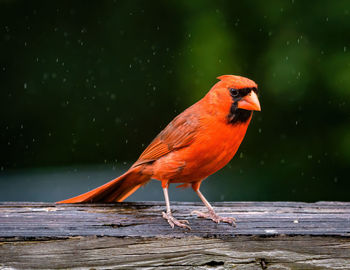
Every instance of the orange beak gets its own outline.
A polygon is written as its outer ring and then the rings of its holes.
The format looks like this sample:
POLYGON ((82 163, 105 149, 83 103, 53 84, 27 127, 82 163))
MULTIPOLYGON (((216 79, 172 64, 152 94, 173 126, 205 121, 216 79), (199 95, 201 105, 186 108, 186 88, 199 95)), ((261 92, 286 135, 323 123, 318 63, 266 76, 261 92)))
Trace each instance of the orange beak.
POLYGON ((238 108, 249 110, 261 111, 260 103, 256 94, 254 91, 250 91, 252 92, 248 95, 242 98, 243 99, 238 102, 238 108))

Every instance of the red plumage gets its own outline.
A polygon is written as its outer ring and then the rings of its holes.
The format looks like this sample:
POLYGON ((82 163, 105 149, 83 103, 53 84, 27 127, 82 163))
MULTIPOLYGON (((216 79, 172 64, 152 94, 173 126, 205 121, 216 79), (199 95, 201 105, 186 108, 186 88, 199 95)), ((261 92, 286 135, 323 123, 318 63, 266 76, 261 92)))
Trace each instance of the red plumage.
POLYGON ((183 183, 183 186, 191 186, 198 194, 209 209, 209 214, 196 213, 203 217, 209 217, 217 222, 221 221, 233 223, 233 219, 222 218, 216 215, 211 207, 199 190, 201 182, 208 176, 219 170, 227 164, 235 154, 243 139, 251 119, 253 110, 260 110, 260 105, 257 96, 257 85, 252 81, 244 77, 229 75, 219 76, 220 81, 213 86, 206 96, 180 114, 156 137, 126 173, 100 187, 76 197, 58 202, 62 203, 101 202, 121 202, 152 178, 161 181, 165 193, 168 212, 162 214, 172 226, 176 225, 189 228, 186 222, 179 221, 172 217, 167 196, 167 188, 170 183, 183 183))

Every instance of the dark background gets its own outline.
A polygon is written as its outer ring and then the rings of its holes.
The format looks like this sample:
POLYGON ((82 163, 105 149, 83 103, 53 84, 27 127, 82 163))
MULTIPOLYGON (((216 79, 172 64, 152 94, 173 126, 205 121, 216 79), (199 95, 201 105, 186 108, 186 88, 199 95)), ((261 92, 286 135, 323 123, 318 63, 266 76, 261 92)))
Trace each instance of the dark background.
MULTIPOLYGON (((248 77, 259 83, 262 112, 255 113, 242 146, 230 164, 203 183, 202 190, 210 200, 299 200, 303 201, 336 200, 349 201, 350 127, 349 123, 350 79, 350 1, 93 1, 37 1, 1 0, 0 6, 0 200, 56 201, 86 191, 119 175, 133 163, 145 147, 172 118, 202 97, 216 81, 216 77, 223 74, 234 74, 248 77)), ((163 200, 159 182, 153 182, 133 195, 129 200, 163 200)), ((172 200, 198 200, 191 190, 185 192, 171 191, 172 200)))

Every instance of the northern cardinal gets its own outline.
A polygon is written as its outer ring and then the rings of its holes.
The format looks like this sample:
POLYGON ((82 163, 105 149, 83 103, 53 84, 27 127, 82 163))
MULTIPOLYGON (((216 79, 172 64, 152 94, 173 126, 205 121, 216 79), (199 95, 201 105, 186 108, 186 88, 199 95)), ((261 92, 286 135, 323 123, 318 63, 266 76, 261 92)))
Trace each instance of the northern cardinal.
POLYGON ((233 157, 240 146, 252 117, 253 111, 260 111, 260 105, 257 95, 257 86, 255 82, 243 77, 231 75, 218 76, 219 80, 204 97, 172 120, 162 132, 154 139, 128 171, 119 177, 95 189, 76 197, 58 202, 59 203, 71 203, 120 202, 124 200, 152 178, 161 181, 166 204, 166 212, 162 212, 163 218, 167 220, 171 227, 177 226, 190 229, 188 220, 178 220, 172 216, 168 194, 168 187, 170 183, 182 183, 181 187, 192 187, 202 201, 208 209, 208 213, 194 211, 199 217, 212 219, 216 224, 221 221, 235 225, 235 219, 217 215, 212 207, 199 190, 202 180, 224 167, 233 157))

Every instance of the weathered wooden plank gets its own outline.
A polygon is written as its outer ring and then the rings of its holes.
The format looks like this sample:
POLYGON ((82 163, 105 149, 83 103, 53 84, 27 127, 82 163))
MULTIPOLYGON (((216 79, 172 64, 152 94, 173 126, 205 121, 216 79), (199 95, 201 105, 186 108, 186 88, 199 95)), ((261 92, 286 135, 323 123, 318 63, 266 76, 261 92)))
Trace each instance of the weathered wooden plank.
POLYGON ((157 237, 153 238, 82 237, 70 237, 66 239, 42 241, 11 241, 5 242, 0 245, 1 260, 0 267, 11 267, 21 269, 49 269, 53 268, 60 269, 66 268, 77 269, 82 267, 96 269, 123 269, 141 267, 145 267, 161 269, 206 269, 216 267, 242 269, 349 269, 350 262, 349 253, 350 243, 349 239, 340 239, 332 237, 321 237, 299 236, 291 237, 279 236, 266 238, 245 236, 234 237, 229 239, 209 238, 202 238, 190 236, 182 238, 157 237))
POLYGON ((116 236, 121 237, 130 236, 151 237, 170 234, 174 237, 193 236, 205 237, 213 235, 217 237, 230 237, 240 235, 269 235, 273 234, 300 235, 323 235, 350 236, 350 203, 329 203, 323 202, 314 204, 277 202, 272 203, 254 202, 220 203, 214 204, 219 214, 237 217, 237 227, 233 227, 226 224, 216 224, 208 220, 199 219, 191 215, 192 210, 206 210, 198 203, 173 203, 172 208, 176 217, 189 220, 192 228, 191 232, 178 228, 173 229, 161 218, 161 212, 165 210, 163 204, 156 202, 146 202, 144 203, 132 203, 89 205, 58 205, 47 203, 0 203, 0 237, 47 237, 88 236, 94 235, 103 236, 116 236))
POLYGON ((86 269, 129 269, 142 268, 155 269, 225 269, 229 268, 240 269, 350 269, 350 203, 338 202, 301 203, 287 202, 234 202, 214 204, 217 212, 223 215, 237 217, 237 228, 225 224, 216 224, 208 220, 199 219, 189 213, 194 210, 205 210, 200 203, 173 203, 172 207, 176 217, 189 220, 193 230, 189 231, 178 228, 172 229, 160 216, 164 208, 163 204, 158 202, 131 203, 88 205, 57 205, 49 203, 0 203, 0 269, 86 269))

